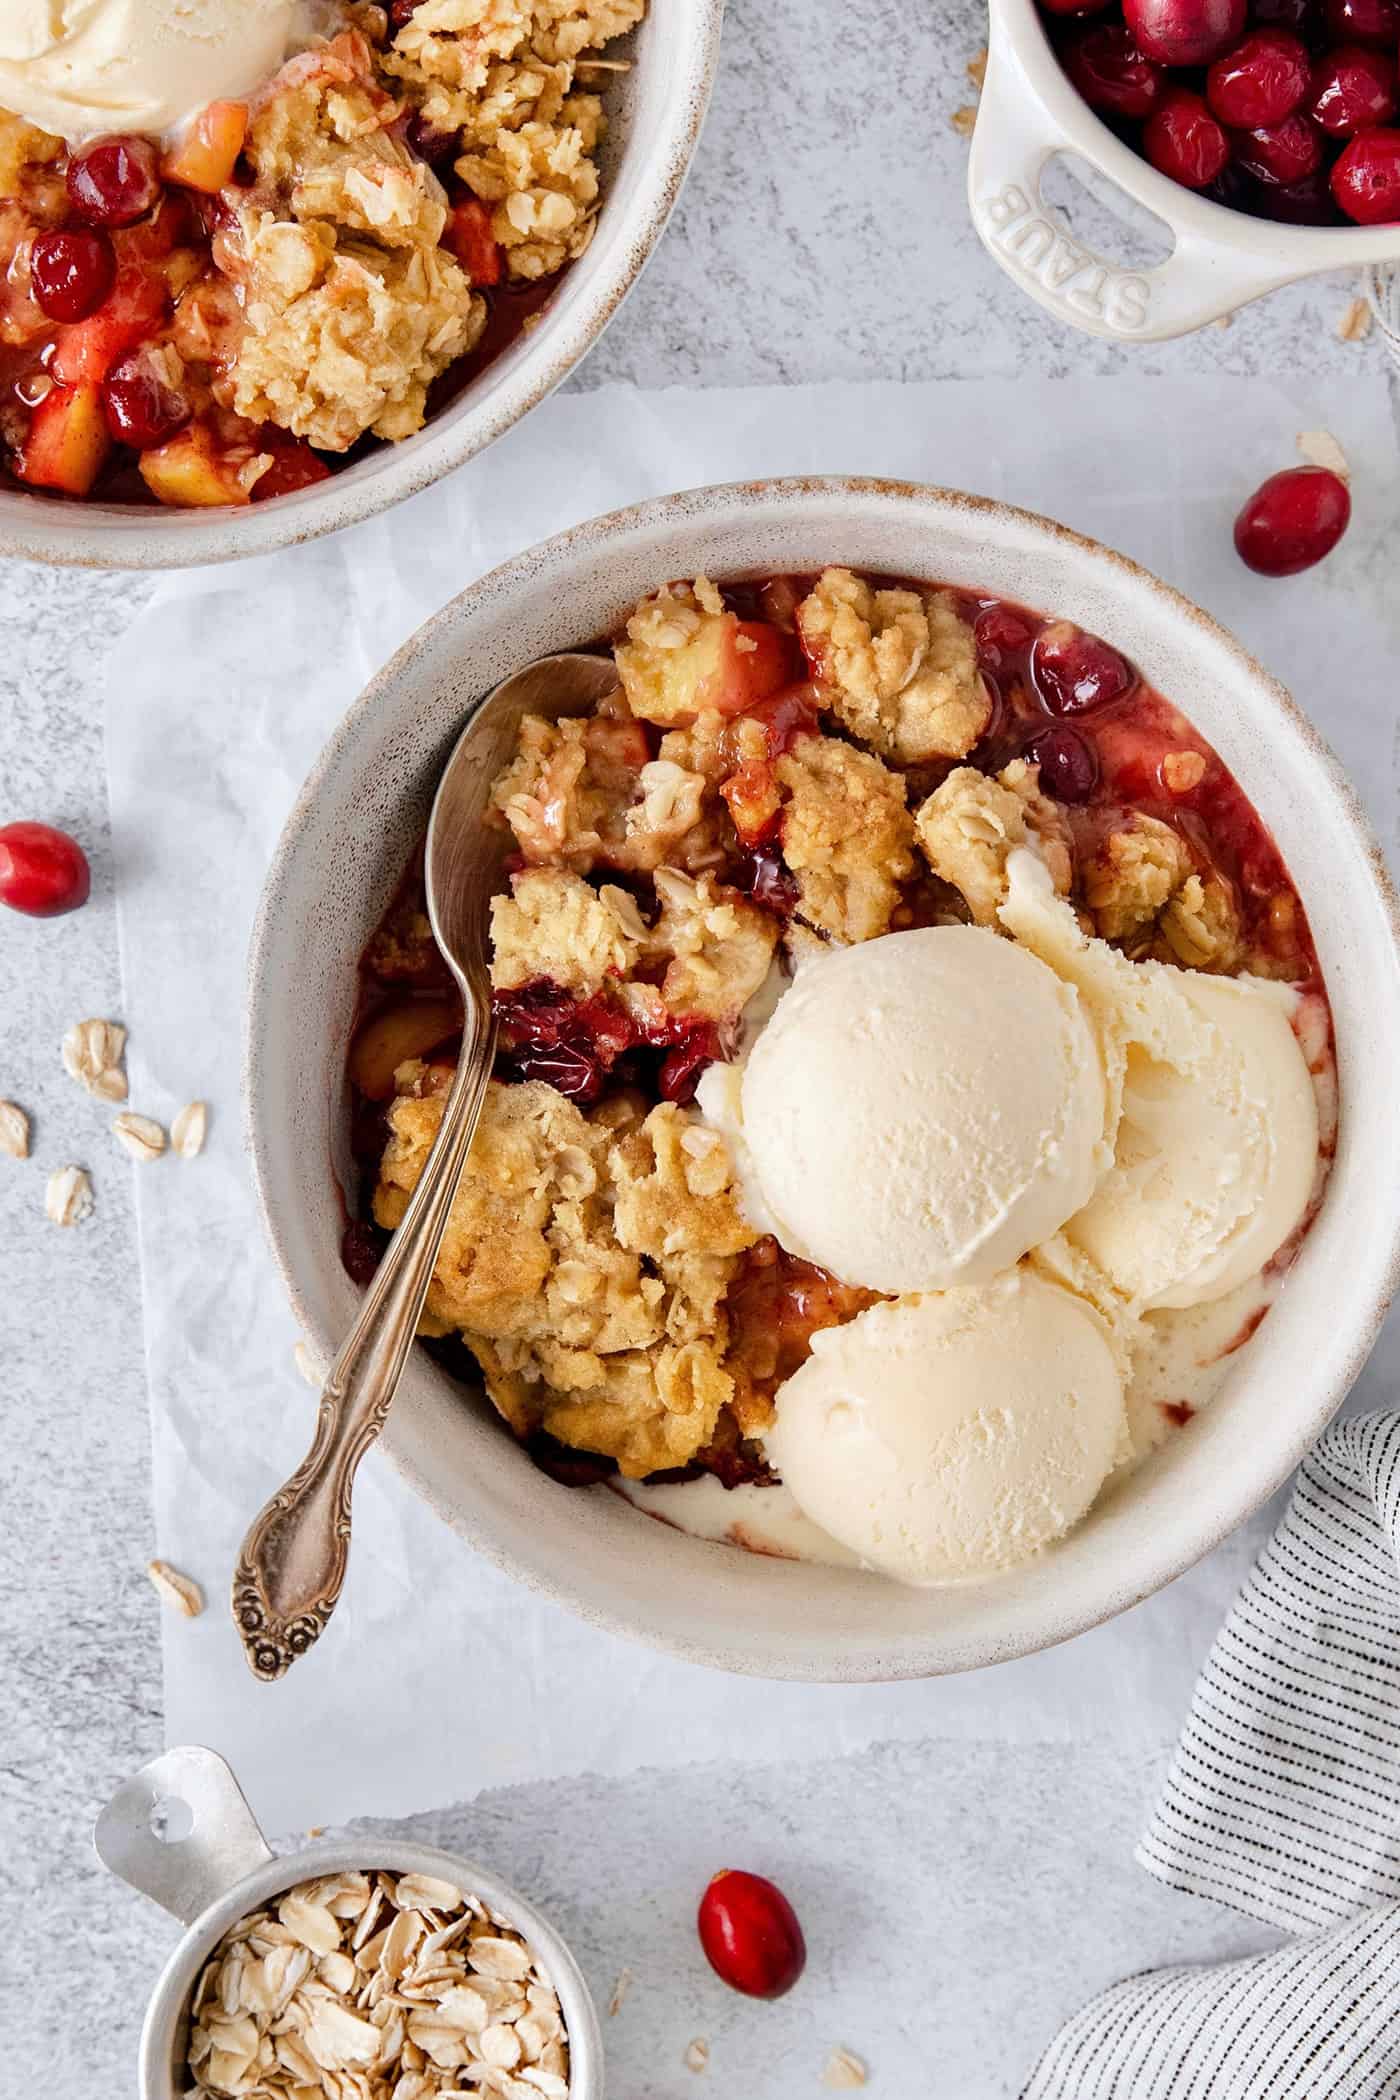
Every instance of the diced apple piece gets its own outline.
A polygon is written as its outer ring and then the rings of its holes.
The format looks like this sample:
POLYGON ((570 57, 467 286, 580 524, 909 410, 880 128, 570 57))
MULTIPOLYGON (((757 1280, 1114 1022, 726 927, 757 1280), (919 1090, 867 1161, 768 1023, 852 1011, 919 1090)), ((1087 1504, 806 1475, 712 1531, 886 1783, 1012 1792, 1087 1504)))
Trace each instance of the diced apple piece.
POLYGON ((466 271, 473 287, 490 286, 499 283, 502 273, 501 250, 493 234, 489 207, 473 196, 453 206, 449 211, 442 241, 466 271))
POLYGON ((14 469, 25 483, 81 497, 91 490, 111 448, 99 389, 92 384, 74 389, 55 386, 35 408, 29 430, 14 469))
POLYGON ((667 725, 692 721, 703 711, 712 709, 727 715, 740 713, 789 684, 792 676, 790 643, 767 622, 742 620, 728 611, 705 614, 692 638, 677 647, 657 647, 646 641, 630 643, 618 649, 617 661, 629 707, 640 718, 667 725))
POLYGON ((164 278, 140 268, 123 268, 108 299, 87 319, 58 329, 50 373, 61 385, 76 388, 99 384, 122 355, 160 328, 167 314, 168 296, 164 278))
POLYGON ((161 173, 165 180, 210 194, 216 193, 230 182, 247 133, 249 114, 247 104, 215 100, 193 119, 182 138, 161 160, 161 173))
POLYGON ((367 1099, 386 1100, 394 1093, 394 1072, 407 1060, 423 1056, 462 1028, 461 1003, 444 998, 415 1001, 390 1007, 367 1022, 357 1034, 349 1059, 349 1073, 353 1084, 367 1099))
POLYGON ((139 470, 148 487, 160 502, 179 507, 205 507, 248 504, 250 492, 238 475, 239 461, 218 447, 207 427, 194 422, 159 446, 142 452, 138 460, 139 470))

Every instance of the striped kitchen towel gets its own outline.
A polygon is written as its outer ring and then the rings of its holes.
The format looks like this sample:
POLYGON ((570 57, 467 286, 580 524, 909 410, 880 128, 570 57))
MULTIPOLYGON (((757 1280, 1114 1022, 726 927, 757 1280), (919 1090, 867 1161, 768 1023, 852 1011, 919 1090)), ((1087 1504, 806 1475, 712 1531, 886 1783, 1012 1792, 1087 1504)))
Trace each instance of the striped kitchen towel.
POLYGON ((1090 2003, 1054 2038, 1023 2100, 1400 2100, 1400 1411, 1384 1411, 1344 1421, 1330 1429, 1301 1468, 1287 1514, 1244 1586, 1207 1660, 1180 1743, 1137 1856, 1142 1865, 1170 1886, 1221 1902, 1298 1936, 1260 1957, 1207 1967, 1174 1967, 1126 1979, 1090 2003))

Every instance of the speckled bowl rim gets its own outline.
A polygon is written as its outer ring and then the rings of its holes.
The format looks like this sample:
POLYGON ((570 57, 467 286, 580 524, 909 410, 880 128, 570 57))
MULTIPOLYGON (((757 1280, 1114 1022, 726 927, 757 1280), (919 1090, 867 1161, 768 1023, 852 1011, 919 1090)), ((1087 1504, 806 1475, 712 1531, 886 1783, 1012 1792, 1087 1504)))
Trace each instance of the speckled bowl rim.
MULTIPOLYGON (((514 555, 440 608, 370 680, 318 757, 287 820, 272 859, 251 939, 244 1075, 246 1132, 265 1229, 296 1316, 327 1362, 340 1338, 321 1331, 280 1236, 276 1182, 280 1168, 258 1114, 262 1006, 279 997, 272 959, 281 900, 309 813, 358 740, 363 722, 381 708, 393 710, 401 681, 438 627, 461 622, 529 579, 535 588, 566 577, 571 567, 660 525, 712 531, 774 505, 803 507, 817 514, 846 502, 918 512, 932 521, 941 513, 976 517, 986 539, 998 531, 1036 534, 1154 597, 1160 610, 1184 621, 1227 658, 1236 677, 1302 746, 1319 779, 1319 803, 1357 852, 1388 939, 1372 960, 1400 979, 1400 897, 1358 795, 1332 750, 1286 689, 1213 616, 1132 559, 1063 524, 1017 506, 956 490, 880 477, 808 476, 695 488, 602 515, 514 555)), ((1400 1211, 1394 1208, 1367 1306, 1330 1377, 1288 1434, 1257 1457, 1252 1471, 1168 1543, 1153 1536, 1128 1579, 1108 1576, 1094 1602, 1065 1613, 1038 1596, 1016 1633, 1000 1640, 952 1639, 938 1631, 901 1640, 896 1655, 872 1649, 831 1662, 817 1653, 753 1650, 668 1629, 662 1615, 644 1624, 544 1573, 523 1553, 468 1519, 407 1451, 392 1414, 382 1440, 386 1456, 417 1496, 494 1566, 591 1624, 679 1658, 735 1674, 795 1682, 894 1682, 955 1673, 1038 1652, 1107 1622, 1165 1587, 1212 1551, 1284 1484, 1343 1401, 1371 1352, 1400 1279, 1400 1211)), ((843 531, 855 538, 858 528, 848 516, 830 528, 837 560, 843 531)))
POLYGON ((642 170, 631 210, 605 195, 593 241, 570 270, 537 329, 514 345, 414 437, 380 449, 330 481, 248 508, 163 510, 158 507, 87 504, 0 488, 0 556, 99 570, 164 570, 248 558, 312 540, 375 516, 416 494, 489 446, 558 387, 593 347, 639 276, 667 225, 701 134, 719 56, 724 0, 652 0, 665 11, 665 34, 643 60, 664 110, 658 150, 642 170))

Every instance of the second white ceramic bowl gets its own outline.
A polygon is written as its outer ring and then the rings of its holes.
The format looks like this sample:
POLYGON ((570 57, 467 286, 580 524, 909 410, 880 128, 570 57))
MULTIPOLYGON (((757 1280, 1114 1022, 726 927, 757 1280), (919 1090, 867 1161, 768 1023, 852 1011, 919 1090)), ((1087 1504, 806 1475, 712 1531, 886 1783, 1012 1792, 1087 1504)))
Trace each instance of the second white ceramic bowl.
POLYGON ((1250 217, 1192 192, 1151 167, 1102 121, 1063 72, 1034 0, 990 0, 989 55, 969 164, 969 203, 975 228, 994 259, 1031 297, 1060 319, 1091 334, 1117 340, 1154 341, 1186 334, 1282 286, 1315 273, 1400 261, 1400 226, 1296 228, 1250 217), (1175 240, 1172 254, 1155 268, 1124 268, 1086 246, 1042 192, 1046 167, 1061 152, 1085 161, 1160 220, 1175 240))
POLYGON ((0 487, 0 554, 93 568, 172 568, 256 555, 318 537, 390 508, 486 448, 558 386, 599 337, 638 276, 664 229, 700 135, 717 60, 724 0, 658 0, 625 47, 633 62, 606 95, 611 128, 602 151, 604 193, 594 237, 584 255, 568 270, 533 331, 518 338, 414 437, 374 448, 364 459, 306 490, 245 507, 202 510, 67 501, 40 493, 0 487))
POLYGON ((607 1489, 567 1490, 538 1471, 486 1406, 415 1351, 384 1436, 389 1457, 429 1505, 493 1561, 587 1618, 703 1663, 777 1677, 850 1680, 928 1675, 988 1663, 1052 1644, 1137 1602, 1202 1556, 1281 1484, 1336 1408, 1365 1359, 1396 1280, 1400 1129, 1393 1107, 1400 985, 1395 898, 1354 795, 1325 746, 1280 686, 1199 609, 1124 558, 1041 518, 966 495, 887 482, 806 481, 699 490, 599 519, 516 557, 445 606, 374 679, 325 749, 288 823, 269 876, 253 946, 246 1075, 252 1151, 268 1228, 298 1315, 316 1353, 329 1361, 359 1302, 338 1258, 344 1215, 331 1164, 347 1165, 344 1061, 355 1002, 357 959, 422 828, 439 769, 472 704, 528 660, 609 633, 639 596, 669 577, 812 571, 831 561, 984 589, 1076 620, 1129 652, 1152 683, 1187 707, 1270 825, 1308 908, 1335 1015, 1342 1107, 1339 1145, 1326 1201, 1277 1304, 1212 1407, 1099 1504, 1073 1536, 1023 1570, 981 1585, 921 1592, 856 1572, 777 1561, 698 1541, 640 1515, 607 1489))

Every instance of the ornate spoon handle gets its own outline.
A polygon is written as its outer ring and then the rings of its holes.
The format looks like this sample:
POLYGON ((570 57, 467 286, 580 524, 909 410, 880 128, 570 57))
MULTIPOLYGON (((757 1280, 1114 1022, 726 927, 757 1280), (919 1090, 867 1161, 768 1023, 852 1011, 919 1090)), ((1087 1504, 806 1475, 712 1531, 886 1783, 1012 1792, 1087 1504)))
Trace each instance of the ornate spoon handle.
POLYGON ((256 1517, 245 1538, 233 1580, 232 1606, 250 1667, 265 1682, 277 1679, 320 1637, 338 1601, 348 1564, 353 1482, 358 1463, 380 1432, 415 1334, 456 1190, 475 1133, 495 1049, 496 1025, 485 1003, 468 991, 462 1052, 434 1144, 412 1197, 364 1300, 361 1311, 322 1388, 315 1437, 303 1463, 256 1517))

